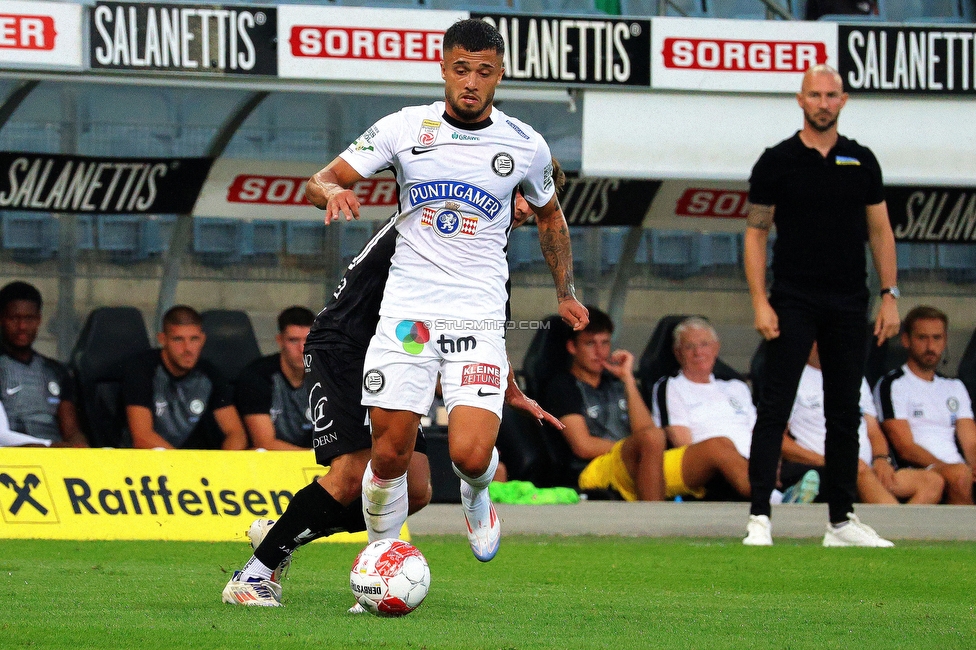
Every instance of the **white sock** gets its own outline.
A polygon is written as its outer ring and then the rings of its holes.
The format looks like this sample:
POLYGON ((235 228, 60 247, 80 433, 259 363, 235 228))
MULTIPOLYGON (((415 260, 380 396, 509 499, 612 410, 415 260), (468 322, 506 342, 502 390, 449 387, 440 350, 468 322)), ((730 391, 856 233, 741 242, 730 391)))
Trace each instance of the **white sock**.
POLYGON ((406 473, 399 477, 387 480, 376 477, 373 473, 370 462, 368 463, 363 478, 363 511, 370 543, 381 539, 397 538, 408 514, 408 495, 406 473))
POLYGON ((462 504, 466 507, 470 509, 478 498, 489 486, 497 470, 499 459, 497 449, 493 448, 492 455, 488 468, 481 476, 473 478, 468 476, 459 470, 457 466, 452 463, 452 466, 455 473, 461 480, 461 490, 462 504))
POLYGON ((273 570, 265 565, 253 555, 252 555, 241 571, 240 579, 244 581, 255 578, 263 580, 271 579, 273 570))
POLYGON ((774 489, 770 497, 770 504, 776 505, 783 503, 784 493, 777 489, 774 489))

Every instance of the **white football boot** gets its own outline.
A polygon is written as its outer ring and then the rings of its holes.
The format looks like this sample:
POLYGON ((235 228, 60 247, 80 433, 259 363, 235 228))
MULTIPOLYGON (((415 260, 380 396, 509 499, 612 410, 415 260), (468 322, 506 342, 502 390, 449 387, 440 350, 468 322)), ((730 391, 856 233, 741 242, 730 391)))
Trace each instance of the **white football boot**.
POLYGON ((223 590, 222 599, 224 603, 252 606, 281 607, 281 585, 271 580, 253 578, 248 580, 241 580, 242 572, 236 570, 232 577, 223 590))
POLYGON ((500 523, 493 505, 490 500, 488 490, 481 490, 477 498, 472 502, 467 495, 471 489, 469 485, 462 481, 461 485, 462 509, 465 519, 468 539, 474 556, 481 562, 489 562, 497 553, 500 546, 501 530, 500 523))
MULTIPOLYGON (((248 529, 247 534, 253 550, 257 549, 263 541, 270 530, 276 522, 276 520, 268 519, 256 519, 248 529)), ((292 561, 292 556, 289 555, 273 570, 271 578, 272 581, 280 584, 282 578, 286 576, 292 561)))

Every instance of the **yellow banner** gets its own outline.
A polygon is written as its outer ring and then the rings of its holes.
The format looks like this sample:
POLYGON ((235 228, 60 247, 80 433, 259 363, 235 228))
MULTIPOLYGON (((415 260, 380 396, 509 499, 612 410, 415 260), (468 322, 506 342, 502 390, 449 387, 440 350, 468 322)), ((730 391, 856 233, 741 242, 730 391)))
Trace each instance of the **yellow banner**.
MULTIPOLYGON (((93 540, 138 539, 204 541, 246 540, 246 530, 255 518, 279 518, 297 491, 329 470, 316 464, 312 452, 289 452, 95 449, 0 448, 0 538, 35 538, 93 540)), ((365 532, 352 534, 342 533, 329 537, 329 541, 367 543, 365 532)))

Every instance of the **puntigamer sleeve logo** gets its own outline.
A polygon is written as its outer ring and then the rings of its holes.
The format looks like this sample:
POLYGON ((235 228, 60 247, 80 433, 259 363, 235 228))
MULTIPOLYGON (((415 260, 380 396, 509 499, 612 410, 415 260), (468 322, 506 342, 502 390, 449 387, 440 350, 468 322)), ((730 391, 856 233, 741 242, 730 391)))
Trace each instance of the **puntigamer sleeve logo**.
POLYGON ((0 448, 0 538, 103 539, 162 539, 212 541, 241 539, 250 522, 257 517, 278 517, 284 512, 295 492, 325 470, 315 465, 312 454, 209 451, 0 448))

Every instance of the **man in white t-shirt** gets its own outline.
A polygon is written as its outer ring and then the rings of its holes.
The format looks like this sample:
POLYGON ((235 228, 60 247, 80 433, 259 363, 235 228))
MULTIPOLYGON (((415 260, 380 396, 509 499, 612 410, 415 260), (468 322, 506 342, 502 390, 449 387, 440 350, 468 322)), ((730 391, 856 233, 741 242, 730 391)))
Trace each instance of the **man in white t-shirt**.
MULTIPOLYGON (((862 418, 858 431, 859 443, 859 463, 857 479, 858 496, 862 503, 897 504, 900 500, 915 504, 935 504, 941 500, 945 480, 934 471, 914 468, 896 469, 885 437, 879 426, 874 402, 866 380, 862 380, 860 405, 862 418)), ((787 484, 812 468, 823 469, 826 433, 826 422, 823 405, 824 401, 823 379, 817 345, 815 341, 803 372, 783 442, 781 480, 787 484)))
POLYGON ((896 453, 898 462, 907 466, 934 469, 945 481, 944 502, 973 505, 976 480, 976 429, 970 397, 964 384, 959 379, 949 379, 935 374, 945 351, 948 323, 947 315, 933 307, 919 305, 906 314, 901 340, 908 353, 907 363, 900 368, 890 371, 875 387, 874 396, 882 427, 896 453))
POLYGON ((574 297, 569 230, 555 194, 550 150, 544 139, 529 126, 492 106, 495 88, 503 76, 504 41, 494 28, 480 20, 458 21, 444 33, 442 69, 446 101, 404 109, 379 120, 337 158, 310 179, 305 193, 313 204, 326 211, 325 222, 358 217, 359 202, 350 188, 356 181, 392 167, 398 184, 397 242, 380 310, 380 321, 367 351, 363 381, 363 405, 369 407, 373 442, 371 459, 363 478, 363 508, 371 541, 398 535, 407 514, 406 473, 421 417, 428 412, 439 373, 449 417, 448 432, 450 452, 461 486, 462 508, 473 553, 482 562, 494 557, 500 543, 500 524, 486 492, 498 464, 495 445, 508 375, 504 338, 508 296, 506 248, 514 210, 513 201, 517 187, 536 214, 541 246, 555 281, 560 315, 575 330, 587 325, 587 311, 574 297))
POLYGON ((664 429, 672 448, 664 454, 664 472, 667 497, 691 495, 700 498, 705 497, 705 485, 716 476, 722 476, 742 498, 749 499, 751 495, 748 468, 752 430, 757 416, 748 386, 740 380, 719 380, 712 374, 720 349, 717 333, 708 321, 698 317, 691 317, 678 324, 674 331, 673 350, 681 368, 677 377, 666 377, 656 382, 653 393, 653 413, 656 423, 664 429))

